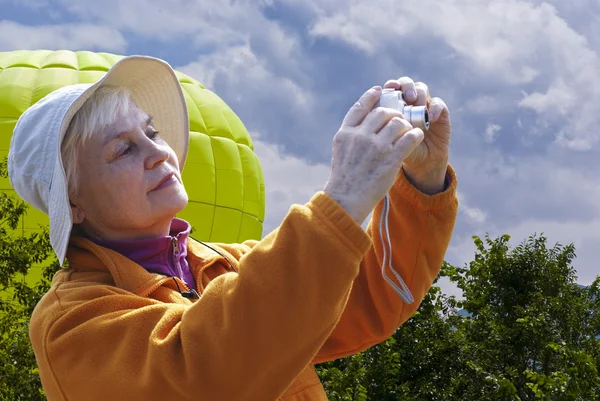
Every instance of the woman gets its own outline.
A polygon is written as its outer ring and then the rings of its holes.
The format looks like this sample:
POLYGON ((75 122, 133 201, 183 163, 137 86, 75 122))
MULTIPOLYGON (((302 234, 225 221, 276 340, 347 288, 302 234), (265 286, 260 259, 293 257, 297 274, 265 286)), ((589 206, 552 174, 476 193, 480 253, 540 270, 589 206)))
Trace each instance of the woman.
POLYGON ((457 211, 456 178, 448 162, 450 127, 448 109, 439 98, 430 99, 426 86, 406 78, 390 81, 384 86, 403 90, 409 103, 429 106, 432 124, 425 136, 393 109, 374 108, 382 91, 378 86, 367 91, 349 111, 334 138, 331 177, 306 205, 293 205, 280 227, 259 241, 247 241, 241 244, 204 244, 189 237, 189 224, 173 217, 185 206, 188 199, 180 178, 186 156, 189 131, 184 96, 171 67, 159 59, 135 56, 122 59, 95 85, 73 85, 53 92, 23 113, 14 130, 9 157, 9 175, 13 187, 23 199, 49 215, 51 243, 61 263, 67 258, 70 266, 56 273, 50 290, 37 305, 31 320, 30 335, 48 400, 327 400, 326 395, 312 365, 357 353, 388 338, 415 311, 439 271, 453 229, 457 211), (373 223, 364 232, 360 225, 373 210, 374 222, 382 218, 383 198, 388 192, 392 263, 416 301, 406 304, 381 275, 384 245, 373 223))

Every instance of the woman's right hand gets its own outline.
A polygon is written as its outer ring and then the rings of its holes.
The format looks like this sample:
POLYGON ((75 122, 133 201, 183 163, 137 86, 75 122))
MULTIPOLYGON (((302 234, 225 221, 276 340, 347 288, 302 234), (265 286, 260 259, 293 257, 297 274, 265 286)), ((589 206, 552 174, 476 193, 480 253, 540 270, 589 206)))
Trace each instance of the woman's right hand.
POLYGON ((333 140, 331 173, 323 191, 340 204, 354 219, 358 224, 362 223, 377 204, 391 188, 404 161, 421 142, 425 136, 420 128, 413 128, 400 112, 389 108, 378 107, 373 109, 381 95, 381 87, 374 87, 364 93, 348 112, 333 140))

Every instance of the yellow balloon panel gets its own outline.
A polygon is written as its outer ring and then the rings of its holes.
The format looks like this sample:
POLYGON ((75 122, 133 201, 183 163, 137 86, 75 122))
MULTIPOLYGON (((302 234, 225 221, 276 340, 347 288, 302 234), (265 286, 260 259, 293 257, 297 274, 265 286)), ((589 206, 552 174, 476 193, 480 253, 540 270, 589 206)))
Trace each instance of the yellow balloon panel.
MULTIPOLYGON (((189 197, 189 204, 178 216, 190 222, 194 231, 194 237, 204 241, 221 242, 239 242, 249 239, 261 239, 265 208, 264 178, 259 160, 253 150, 252 140, 244 125, 231 108, 219 97, 190 76, 176 70, 176 74, 183 89, 190 120, 190 143, 188 156, 182 177, 189 197)), ((66 85, 97 82, 123 55, 80 51, 21 50, 9 52, 0 52, 0 160, 7 156, 12 132, 19 116, 29 107, 51 92, 66 85)), ((21 223, 21 233, 37 231, 40 224, 48 225, 47 216, 30 206, 21 223)), ((7 179, 0 179, 0 191, 14 193, 7 179)))

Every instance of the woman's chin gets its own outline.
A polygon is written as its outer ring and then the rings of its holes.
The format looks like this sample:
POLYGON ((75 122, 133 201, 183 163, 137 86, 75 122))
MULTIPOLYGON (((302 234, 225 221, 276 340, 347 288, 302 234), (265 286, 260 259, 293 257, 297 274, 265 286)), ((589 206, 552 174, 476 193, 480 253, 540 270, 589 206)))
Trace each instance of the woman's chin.
POLYGON ((150 193, 147 199, 149 203, 148 207, 151 215, 162 218, 168 216, 173 217, 183 210, 188 205, 188 197, 187 193, 182 185, 173 185, 159 191, 150 193))
POLYGON ((164 188, 150 192, 149 195, 150 201, 154 203, 173 204, 187 204, 188 200, 188 196, 186 191, 183 185, 176 183, 177 184, 170 185, 164 188))
POLYGON ((186 207, 188 203, 188 199, 187 194, 183 193, 184 194, 178 194, 178 196, 175 196, 170 200, 166 206, 168 208, 172 211, 174 215, 180 212, 186 207))

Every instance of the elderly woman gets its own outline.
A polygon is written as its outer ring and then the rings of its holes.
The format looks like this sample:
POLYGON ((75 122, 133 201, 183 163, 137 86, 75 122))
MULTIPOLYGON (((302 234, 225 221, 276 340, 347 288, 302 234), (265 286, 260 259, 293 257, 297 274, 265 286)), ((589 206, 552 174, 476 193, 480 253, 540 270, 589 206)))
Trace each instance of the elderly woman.
POLYGON ((262 239, 236 244, 205 244, 190 237, 190 224, 174 216, 186 206, 187 196, 180 177, 187 153, 189 129, 183 92, 170 65, 158 59, 136 56, 123 58, 95 85, 72 85, 53 92, 28 109, 16 124, 9 154, 9 176, 13 187, 23 199, 50 216, 50 240, 60 262, 68 261, 68 267, 56 273, 51 288, 36 307, 31 320, 30 335, 45 393, 49 400, 257 400, 327 400, 313 365, 357 353, 388 338, 416 309, 438 273, 451 236, 457 212, 456 177, 448 162, 450 126, 448 109, 439 98, 430 99, 427 87, 408 78, 390 81, 384 86, 403 90, 409 104, 428 105, 432 126, 426 134, 414 127, 396 110, 376 106, 383 88, 372 87, 350 108, 333 140, 331 176, 322 189, 305 204, 292 206, 281 225, 262 239), (391 267, 407 285, 402 292, 388 282, 389 271, 381 275, 391 251, 391 267), (390 238, 386 238, 377 226, 382 216, 388 219, 390 238), (372 211, 374 223, 365 232, 360 226, 372 211))

